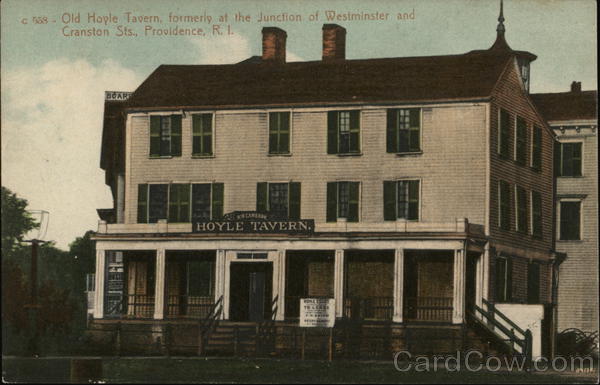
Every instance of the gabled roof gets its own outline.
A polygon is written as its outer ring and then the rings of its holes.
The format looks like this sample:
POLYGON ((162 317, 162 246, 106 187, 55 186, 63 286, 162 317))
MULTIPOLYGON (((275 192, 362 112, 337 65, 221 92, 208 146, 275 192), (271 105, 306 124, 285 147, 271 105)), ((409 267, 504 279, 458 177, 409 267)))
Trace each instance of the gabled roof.
POLYGON ((547 93, 530 94, 531 98, 540 112, 547 121, 572 120, 593 119, 597 119, 597 91, 581 91, 577 92, 547 93))
POLYGON ((141 84, 125 104, 130 109, 205 107, 209 108, 229 106, 242 107, 259 106, 336 104, 370 102, 391 103, 409 101, 427 101, 484 98, 490 96, 493 89, 508 61, 514 56, 513 52, 489 50, 458 55, 352 60, 329 62, 318 61, 277 64, 247 60, 238 64, 224 65, 161 65, 141 84))

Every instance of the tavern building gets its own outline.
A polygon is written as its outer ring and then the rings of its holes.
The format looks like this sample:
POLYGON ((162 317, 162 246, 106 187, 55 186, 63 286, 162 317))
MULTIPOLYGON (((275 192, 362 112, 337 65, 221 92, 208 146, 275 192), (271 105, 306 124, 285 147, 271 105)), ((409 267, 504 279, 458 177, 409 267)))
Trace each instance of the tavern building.
POLYGON ((528 307, 541 319, 547 335, 552 328, 553 277, 560 259, 554 251, 553 133, 533 103, 529 94, 529 68, 536 55, 510 49, 505 39, 502 13, 492 48, 456 55, 346 60, 346 29, 333 23, 323 25, 322 61, 286 63, 286 32, 273 26, 262 29, 262 55, 231 65, 160 65, 125 101, 105 101, 101 164, 114 198, 114 208, 98 210, 102 219, 95 237, 97 250, 94 323, 143 322, 157 326, 205 318, 218 307, 216 317, 224 323, 272 320, 280 324, 298 324, 301 298, 333 298, 337 322, 348 320, 403 326, 420 325, 462 329, 471 318, 504 306, 505 315, 518 314, 528 307))

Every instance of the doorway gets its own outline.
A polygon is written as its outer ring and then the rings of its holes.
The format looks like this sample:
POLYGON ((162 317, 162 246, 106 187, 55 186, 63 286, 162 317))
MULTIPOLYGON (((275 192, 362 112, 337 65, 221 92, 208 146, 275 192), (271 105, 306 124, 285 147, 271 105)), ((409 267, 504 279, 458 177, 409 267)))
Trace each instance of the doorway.
POLYGON ((230 305, 229 318, 233 321, 243 321, 260 322, 271 317, 272 278, 273 268, 271 262, 249 263, 237 262, 231 264, 230 271, 230 305))

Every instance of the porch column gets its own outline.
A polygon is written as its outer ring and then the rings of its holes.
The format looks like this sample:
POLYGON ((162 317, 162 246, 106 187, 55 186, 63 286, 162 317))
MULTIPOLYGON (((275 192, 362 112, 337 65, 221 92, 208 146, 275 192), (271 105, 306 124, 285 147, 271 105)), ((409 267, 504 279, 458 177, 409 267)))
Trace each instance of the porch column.
MULTIPOLYGON (((490 263, 490 247, 488 242, 484 248, 484 252, 481 257, 482 271, 482 283, 481 298, 488 300, 489 298, 489 285, 490 263)), ((481 303, 482 301, 480 298, 479 300, 481 303)))
POLYGON ((466 266, 465 249, 454 250, 454 274, 453 297, 453 307, 452 324, 458 324, 463 323, 464 319, 465 299, 465 282, 466 266))
POLYGON ((104 286, 106 270, 106 254, 105 250, 101 249, 96 249, 96 270, 95 277, 94 310, 93 314, 94 318, 99 319, 103 318, 104 300, 104 286))
POLYGON ((155 294, 154 319, 164 319, 164 309, 165 287, 165 275, 166 265, 165 261, 166 257, 165 249, 157 249, 156 251, 155 294))
POLYGON ((336 314, 336 318, 340 318, 343 317, 344 295, 344 250, 335 250, 334 271, 334 293, 336 314))
MULTIPOLYGON (((224 297, 225 291, 225 284, 224 280, 225 276, 225 250, 216 250, 215 273, 215 291, 214 302, 218 301, 221 297, 224 297)), ((224 319, 225 309, 223 308, 220 315, 220 319, 224 319)), ((221 304, 222 308, 224 305, 224 298, 223 298, 221 304)))
POLYGON ((285 318, 285 292, 286 278, 285 274, 286 272, 286 257, 285 250, 278 250, 277 253, 278 286, 276 307, 277 305, 277 311, 275 315, 275 319, 282 322, 285 318))
POLYGON ((404 249, 395 249, 394 276, 394 295, 393 322, 397 322, 399 323, 403 322, 403 297, 404 275, 404 249))

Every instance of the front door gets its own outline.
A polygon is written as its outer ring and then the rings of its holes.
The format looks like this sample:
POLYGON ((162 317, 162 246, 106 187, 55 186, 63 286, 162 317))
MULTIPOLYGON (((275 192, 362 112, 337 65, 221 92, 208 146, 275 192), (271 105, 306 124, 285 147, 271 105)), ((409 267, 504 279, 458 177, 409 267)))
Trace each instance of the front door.
POLYGON ((272 285, 272 263, 249 263, 240 262, 231 264, 230 275, 230 305, 229 318, 233 321, 246 321, 259 322, 270 316, 271 307, 272 285))

